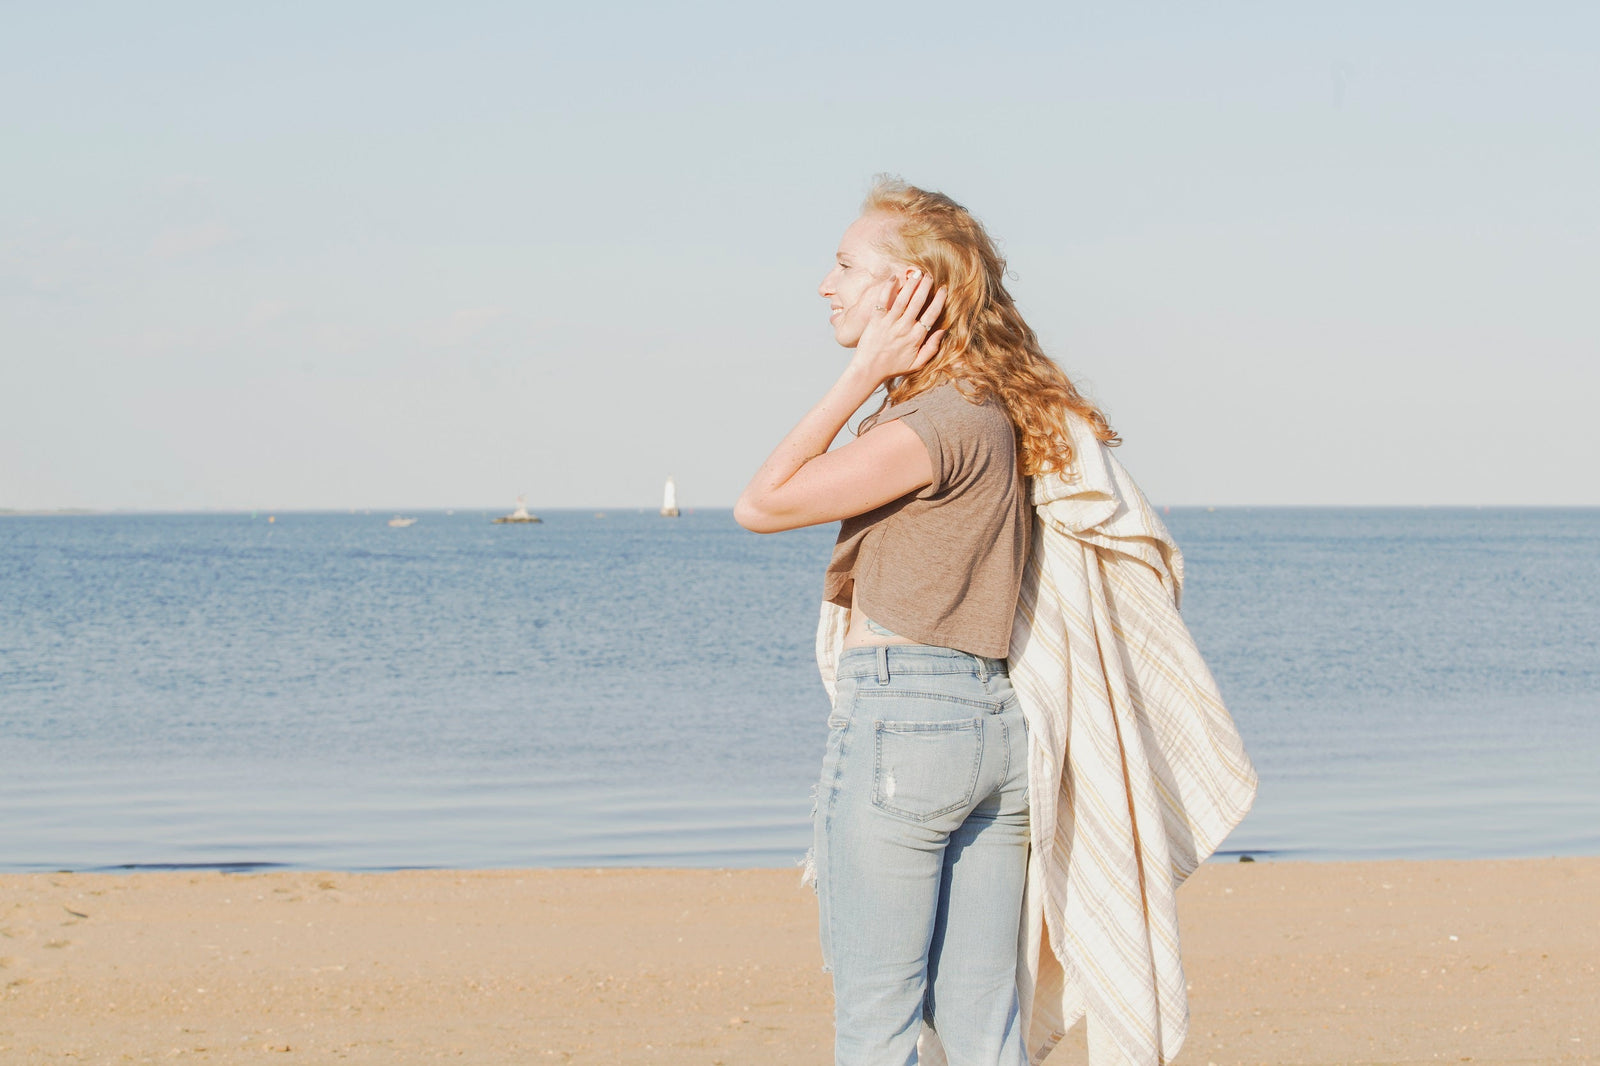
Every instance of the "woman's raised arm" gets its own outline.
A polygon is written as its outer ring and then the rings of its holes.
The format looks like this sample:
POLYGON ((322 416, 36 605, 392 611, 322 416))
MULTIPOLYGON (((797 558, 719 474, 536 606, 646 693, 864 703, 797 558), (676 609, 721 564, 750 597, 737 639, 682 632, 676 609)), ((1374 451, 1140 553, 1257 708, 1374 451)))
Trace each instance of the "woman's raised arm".
POLYGON ((851 416, 882 382, 919 367, 937 352, 944 330, 928 333, 921 317, 936 321, 944 299, 942 290, 929 301, 931 280, 919 275, 914 285, 897 286, 893 278, 884 285, 883 300, 894 299, 864 330, 849 366, 824 396, 782 440, 749 483, 735 506, 735 519, 748 530, 769 533, 833 521, 864 513, 932 483, 932 461, 918 435, 897 421, 877 426, 832 453, 826 450, 851 416))

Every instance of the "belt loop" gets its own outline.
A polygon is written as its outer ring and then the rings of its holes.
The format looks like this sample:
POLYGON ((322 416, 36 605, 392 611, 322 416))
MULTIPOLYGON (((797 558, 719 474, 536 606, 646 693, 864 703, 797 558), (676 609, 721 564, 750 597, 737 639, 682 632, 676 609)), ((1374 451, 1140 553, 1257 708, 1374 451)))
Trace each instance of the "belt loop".
POLYGON ((888 685, 890 681, 888 662, 888 645, 878 645, 876 651, 878 670, 878 683, 882 686, 888 685))
POLYGON ((977 679, 986 684, 989 679, 990 673, 988 660, 981 656, 974 656, 977 667, 977 679))

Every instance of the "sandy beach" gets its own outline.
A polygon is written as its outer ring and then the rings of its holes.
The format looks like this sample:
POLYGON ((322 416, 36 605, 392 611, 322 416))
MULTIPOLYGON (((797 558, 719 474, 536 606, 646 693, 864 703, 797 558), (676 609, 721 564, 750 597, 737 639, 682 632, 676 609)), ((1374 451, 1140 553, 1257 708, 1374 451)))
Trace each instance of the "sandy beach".
MULTIPOLYGON (((831 1062, 830 994, 816 948, 814 899, 791 870, 628 870, 204 873, 0 875, 0 1063, 353 1063, 788 1064, 818 1066, 831 1062)), ((1191 997, 1192 1029, 1179 1064, 1470 1062, 1480 1064, 1600 1062, 1600 858, 1507 861, 1217 864, 1204 867, 1179 893, 1191 997)), ((1084 1061, 1081 1026, 1050 1058, 1051 1065, 1084 1061)))

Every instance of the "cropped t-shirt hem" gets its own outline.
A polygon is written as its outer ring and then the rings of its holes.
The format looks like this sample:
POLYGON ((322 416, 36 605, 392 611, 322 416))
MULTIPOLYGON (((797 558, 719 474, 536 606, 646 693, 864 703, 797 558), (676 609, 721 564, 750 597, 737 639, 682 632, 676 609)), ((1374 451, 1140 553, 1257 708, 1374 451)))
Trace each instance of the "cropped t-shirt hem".
POLYGON ((1009 633, 1004 643, 979 644, 959 635, 945 633, 936 628, 929 630, 912 618, 897 617, 895 610, 869 607, 870 601, 858 599, 856 606, 867 618, 892 631, 897 635, 924 645, 948 648, 969 654, 994 659, 1005 659, 1009 653, 1009 633))

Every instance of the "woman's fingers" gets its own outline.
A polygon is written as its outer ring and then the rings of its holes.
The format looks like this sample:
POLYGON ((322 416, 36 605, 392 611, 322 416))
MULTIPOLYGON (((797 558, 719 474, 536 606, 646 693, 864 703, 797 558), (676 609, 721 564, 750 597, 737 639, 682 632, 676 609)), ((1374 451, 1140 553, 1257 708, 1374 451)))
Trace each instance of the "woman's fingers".
POLYGON ((903 318, 918 315, 926 302, 932 285, 932 278, 926 274, 919 272, 913 279, 914 283, 903 286, 895 304, 896 313, 903 318))
MULTIPOLYGON (((888 313, 897 318, 903 317, 917 287, 909 283, 900 283, 888 313)), ((891 283, 899 282, 899 278, 894 278, 891 283)))
POLYGON ((937 323, 945 303, 945 290, 941 288, 934 292, 931 276, 923 275, 917 286, 912 298, 908 303, 902 321, 907 327, 920 332, 920 337, 925 339, 937 323), (933 299, 928 298, 931 290, 933 299))
POLYGON ((919 349, 910 368, 914 370, 920 367, 930 360, 937 352, 946 331, 941 329, 930 334, 919 349))
POLYGON ((898 314, 898 309, 906 287, 898 285, 898 279, 893 276, 884 281, 883 285, 878 298, 875 302, 875 310, 885 317, 889 317, 898 314))
POLYGON ((945 302, 943 288, 933 293, 933 282, 929 275, 918 272, 914 282, 899 283, 896 277, 885 282, 883 293, 874 308, 903 329, 912 328, 913 319, 925 329, 930 329, 937 320, 945 302), (928 302, 931 291, 934 300, 928 302))

